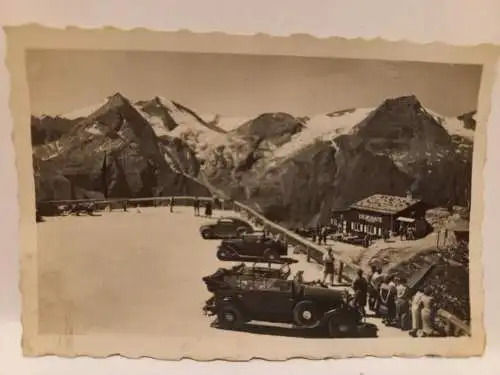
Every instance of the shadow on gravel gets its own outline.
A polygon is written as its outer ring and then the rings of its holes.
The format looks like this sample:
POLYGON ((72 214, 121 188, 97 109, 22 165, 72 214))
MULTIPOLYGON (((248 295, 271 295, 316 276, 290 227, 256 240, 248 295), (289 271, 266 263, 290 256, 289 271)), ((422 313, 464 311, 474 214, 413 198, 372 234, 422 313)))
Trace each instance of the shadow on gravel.
MULTIPOLYGON (((249 323, 238 329, 238 332, 243 332, 258 335, 264 335, 288 337, 306 338, 313 339, 331 339, 323 330, 317 329, 308 329, 266 325, 254 323, 249 323)), ((356 333, 346 338, 374 338, 378 337, 378 329, 376 325, 369 323, 364 323, 358 330, 356 333)), ((226 330, 218 326, 216 322, 215 322, 210 325, 215 329, 226 330)))

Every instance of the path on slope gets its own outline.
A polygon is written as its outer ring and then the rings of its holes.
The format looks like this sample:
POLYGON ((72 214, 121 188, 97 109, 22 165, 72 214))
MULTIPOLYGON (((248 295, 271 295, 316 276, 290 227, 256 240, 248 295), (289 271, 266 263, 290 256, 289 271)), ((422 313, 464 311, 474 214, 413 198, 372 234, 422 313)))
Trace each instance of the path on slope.
MULTIPOLYGON (((40 333, 62 334, 70 329, 75 334, 117 334, 147 336, 153 338, 174 339, 183 344, 177 349, 187 352, 198 346, 222 344, 226 347, 235 347, 243 355, 266 356, 266 347, 273 346, 273 351, 299 355, 330 355, 328 339, 296 337, 291 330, 278 329, 237 332, 219 330, 210 326, 212 318, 202 316, 201 307, 210 296, 201 278, 214 272, 218 268, 232 265, 216 259, 215 252, 219 241, 202 240, 197 228, 208 219, 193 216, 192 208, 177 207, 172 214, 167 207, 143 208, 140 213, 133 209, 128 212, 105 212, 100 216, 62 217, 50 218, 38 225, 39 241, 39 297, 40 333)), ((306 280, 317 279, 319 275, 319 266, 305 262, 304 256, 296 255, 300 262, 292 266, 292 273, 302 268, 306 280)), ((407 337, 404 332, 378 324, 380 337, 407 337)), ((224 357, 225 349, 219 348, 219 355, 224 357)), ((226 211, 223 215, 237 215, 226 211)), ((370 319, 372 323, 380 322, 370 319)))

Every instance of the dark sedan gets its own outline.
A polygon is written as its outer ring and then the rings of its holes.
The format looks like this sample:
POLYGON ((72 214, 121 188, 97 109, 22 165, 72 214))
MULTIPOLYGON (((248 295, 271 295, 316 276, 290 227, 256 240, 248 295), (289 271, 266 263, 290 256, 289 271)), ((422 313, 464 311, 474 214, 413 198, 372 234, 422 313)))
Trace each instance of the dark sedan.
POLYGON ((231 239, 223 240, 220 245, 217 252, 217 259, 225 261, 240 261, 254 259, 260 259, 268 261, 275 261, 288 255, 288 247, 286 243, 275 239, 264 234, 264 233, 255 232, 251 234, 246 234, 236 239, 231 239))
POLYGON ((246 233, 252 233, 254 229, 251 224, 239 218, 229 217, 225 217, 217 220, 217 221, 204 225, 200 227, 200 232, 201 236, 205 239, 225 239, 238 238, 242 235, 246 233))

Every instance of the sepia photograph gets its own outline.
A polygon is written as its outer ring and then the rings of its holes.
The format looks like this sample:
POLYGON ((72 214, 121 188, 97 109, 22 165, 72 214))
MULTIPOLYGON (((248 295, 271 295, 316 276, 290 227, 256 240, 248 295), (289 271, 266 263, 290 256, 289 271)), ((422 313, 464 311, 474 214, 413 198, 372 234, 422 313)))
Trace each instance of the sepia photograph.
POLYGON ((123 354, 120 341, 135 342, 127 354, 176 359, 322 358, 367 355, 454 355, 452 345, 443 354, 439 346, 459 344, 478 355, 483 346, 481 297, 474 308, 470 295, 481 292, 481 287, 471 288, 471 269, 480 270, 478 257, 470 269, 469 260, 482 249, 469 246, 470 232, 480 232, 480 225, 472 228, 473 192, 483 188, 474 181, 477 155, 478 109, 484 66, 478 63, 456 63, 397 59, 218 52, 68 48, 31 48, 25 52, 26 95, 29 99, 29 135, 33 209, 25 219, 35 224, 36 269, 31 275, 36 286, 34 310, 22 313, 36 319, 34 336, 59 337, 58 349, 27 344, 25 326, 25 349, 28 354, 96 355, 123 354), (140 349, 145 342, 156 343, 155 350, 140 349), (77 337, 84 341, 87 349, 78 350, 77 337), (102 335, 115 341, 98 340, 102 335))

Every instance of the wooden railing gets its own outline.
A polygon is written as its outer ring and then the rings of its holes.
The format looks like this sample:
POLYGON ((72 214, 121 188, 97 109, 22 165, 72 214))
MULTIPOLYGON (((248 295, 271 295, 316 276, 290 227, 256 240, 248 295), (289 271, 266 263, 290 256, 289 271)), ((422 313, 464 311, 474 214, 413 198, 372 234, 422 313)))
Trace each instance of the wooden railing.
MULTIPOLYGON (((42 201, 37 203, 37 208, 43 211, 43 210, 62 205, 88 203, 94 203, 98 209, 103 209, 107 207, 114 209, 119 209, 126 210, 126 209, 138 206, 144 207, 149 206, 159 206, 164 205, 170 202, 171 197, 148 197, 144 198, 114 198, 102 200, 90 199, 66 200, 62 200, 42 201)), ((188 196, 174 196, 176 206, 192 206, 196 197, 188 196)), ((221 209, 232 211, 233 209, 233 204, 226 201, 221 201, 221 209)), ((198 197, 199 201, 204 202, 213 201, 213 198, 207 197, 198 197)))
MULTIPOLYGON (((306 255, 308 262, 313 261, 319 264, 322 264, 322 260, 325 252, 325 248, 267 219, 262 215, 245 205, 239 202, 234 202, 234 210, 245 216, 266 230, 274 234, 279 233, 287 243, 294 245, 300 252, 306 255)), ((338 267, 337 275, 339 284, 348 283, 353 281, 359 267, 347 260, 339 254, 335 254, 335 258, 339 266, 338 267)))
MULTIPOLYGON (((325 248, 269 220, 259 213, 242 203, 225 199, 227 200, 221 200, 221 206, 219 209, 236 212, 245 217, 254 224, 273 234, 280 234, 285 241, 294 246, 300 252, 306 255, 308 262, 313 261, 321 266, 325 248)), ((37 203, 37 207, 64 205, 64 204, 85 203, 93 202, 99 208, 109 207, 112 209, 121 209, 125 210, 129 207, 138 206, 156 206, 163 205, 171 200, 171 197, 149 197, 147 198, 118 198, 103 200, 87 199, 73 200, 46 201, 37 203)), ((452 314, 444 310, 438 309, 436 319, 444 328, 448 336, 458 336, 471 335, 470 327, 464 322, 452 314)), ((354 278, 359 267, 336 252, 335 258, 339 266, 337 272, 338 282, 342 284, 347 283, 351 283, 354 278)), ((175 196, 175 206, 192 206, 196 197, 188 196, 175 196)), ((213 198, 207 197, 197 197, 202 202, 213 201, 213 198)))

